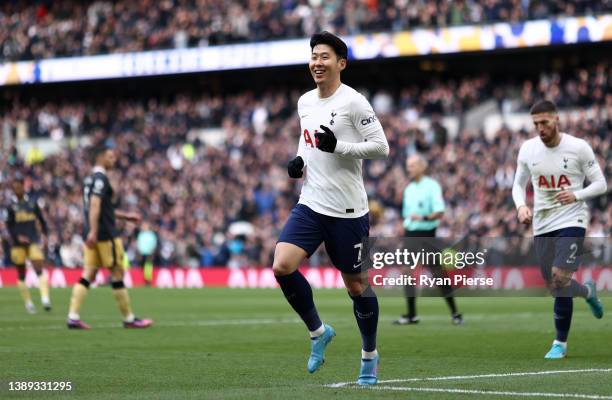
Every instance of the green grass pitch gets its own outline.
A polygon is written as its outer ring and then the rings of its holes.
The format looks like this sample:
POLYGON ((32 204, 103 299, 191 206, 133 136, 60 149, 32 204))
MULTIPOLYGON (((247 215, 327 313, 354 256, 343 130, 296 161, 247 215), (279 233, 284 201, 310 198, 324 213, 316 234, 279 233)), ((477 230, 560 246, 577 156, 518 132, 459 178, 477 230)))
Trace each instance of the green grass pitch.
MULTIPOLYGON (((552 298, 459 298, 458 304, 465 317, 465 326, 452 326, 444 301, 439 298, 419 298, 418 306, 422 321, 417 326, 392 326, 391 321, 403 311, 403 299, 395 297, 380 296, 381 315, 378 340, 381 357, 380 380, 399 380, 383 383, 375 389, 363 389, 350 385, 330 387, 324 385, 355 381, 359 369, 360 339, 349 299, 345 292, 337 290, 315 290, 315 299, 323 320, 333 325, 338 332, 326 355, 326 364, 312 376, 305 371, 310 342, 307 333, 278 290, 197 289, 169 290, 143 288, 131 290, 132 301, 138 316, 155 318, 155 326, 147 330, 123 330, 109 287, 92 289, 82 310, 82 318, 94 328, 89 331, 68 331, 64 324, 70 290, 52 290, 54 308, 52 312, 27 315, 15 288, 2 288, 0 295, 0 398, 167 399, 328 399, 416 398, 421 399, 495 399, 530 398, 540 392, 539 398, 560 398, 556 394, 577 398, 612 399, 612 314, 595 321, 583 300, 576 299, 567 360, 547 361, 542 358, 553 340, 552 298), (73 392, 8 392, 8 381, 72 381, 73 392), (416 379, 460 375, 461 379, 419 380, 416 379), (495 376, 496 374, 537 372, 526 376, 495 376), (541 371, 563 371, 580 370, 576 372, 545 374, 541 371), (492 373, 489 377, 465 377, 492 373)), ((609 315, 612 310, 611 297, 603 299, 609 315)))

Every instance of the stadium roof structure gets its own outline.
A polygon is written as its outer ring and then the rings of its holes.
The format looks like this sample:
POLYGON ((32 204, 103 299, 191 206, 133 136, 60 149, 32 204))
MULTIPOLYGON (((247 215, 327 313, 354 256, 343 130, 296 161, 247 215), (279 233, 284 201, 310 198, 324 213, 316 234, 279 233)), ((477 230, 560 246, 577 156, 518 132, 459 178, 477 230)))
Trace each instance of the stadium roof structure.
MULTIPOLYGON (((286 66, 308 63, 309 38, 298 39, 183 49, 175 49, 80 57, 58 58, 35 61, 15 62, 0 64, 0 86, 11 85, 138 77, 286 66)), ((575 17, 528 21, 514 24, 502 23, 483 25, 458 26, 439 29, 423 29, 394 33, 379 33, 350 36, 344 38, 349 47, 349 60, 363 60, 483 51, 612 41, 612 14, 595 16, 575 17)))

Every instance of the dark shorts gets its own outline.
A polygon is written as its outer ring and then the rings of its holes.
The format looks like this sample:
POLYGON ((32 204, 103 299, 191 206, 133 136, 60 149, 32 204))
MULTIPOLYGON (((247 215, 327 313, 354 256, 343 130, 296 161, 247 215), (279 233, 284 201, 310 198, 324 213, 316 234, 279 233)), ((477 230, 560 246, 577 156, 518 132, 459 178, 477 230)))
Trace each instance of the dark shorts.
POLYGON ((409 230, 405 229, 404 232, 404 236, 407 237, 419 238, 434 237, 436 236, 436 228, 429 230, 409 230))
POLYGON ((586 231, 584 228, 574 227, 569 227, 535 236, 534 241, 535 251, 540 267, 543 278, 547 281, 551 280, 553 266, 575 272, 579 267, 581 255, 583 251, 583 244, 586 231))
POLYGON ((335 267, 345 273, 357 273, 362 271, 362 247, 369 234, 369 214, 356 218, 341 218, 324 215, 316 212, 302 204, 298 204, 293 208, 277 242, 285 242, 293 244, 305 250, 309 258, 314 253, 321 243, 325 244, 326 251, 335 267))

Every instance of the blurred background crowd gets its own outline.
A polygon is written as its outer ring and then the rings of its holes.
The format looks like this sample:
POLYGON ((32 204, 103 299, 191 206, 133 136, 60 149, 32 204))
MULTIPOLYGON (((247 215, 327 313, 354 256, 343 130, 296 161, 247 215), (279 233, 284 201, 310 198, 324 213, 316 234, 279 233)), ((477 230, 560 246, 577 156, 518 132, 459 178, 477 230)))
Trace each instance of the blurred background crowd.
MULTIPOLYGON (((17 99, 3 110, 2 120, 17 134, 24 133, 32 137, 70 138, 89 137, 92 143, 105 141, 114 147, 119 157, 116 170, 110 174, 112 183, 119 194, 121 208, 142 213, 143 225, 120 225, 131 262, 142 262, 136 241, 142 231, 153 232, 158 240, 154 257, 155 265, 224 266, 270 266, 277 236, 298 197, 302 181, 287 178, 286 162, 295 156, 299 134, 299 123, 295 109, 301 90, 277 89, 262 93, 246 92, 221 96, 180 92, 166 98, 137 98, 119 101, 106 97, 90 101, 41 102, 33 100, 25 104, 17 99), (194 132, 216 127, 225 139, 216 142, 194 132)), ((447 209, 438 232, 440 236, 457 237, 468 234, 493 237, 531 237, 530 229, 518 224, 511 196, 518 147, 534 132, 529 124, 518 130, 502 126, 492 137, 463 125, 467 110, 488 99, 495 99, 499 110, 526 111, 537 99, 547 97, 557 102, 561 109, 575 112, 562 119, 562 130, 586 139, 592 146, 612 187, 612 80, 608 61, 566 73, 544 72, 535 80, 501 82, 480 74, 456 80, 444 79, 387 90, 370 87, 356 87, 368 97, 384 127, 390 146, 389 160, 364 161, 365 182, 370 201, 372 236, 398 236, 402 234, 401 206, 403 191, 408 182, 404 161, 417 151, 429 160, 429 174, 442 184, 447 209), (452 136, 442 122, 442 116, 455 116, 459 122, 458 134, 452 136), (424 127, 418 122, 421 117, 431 121, 424 127)), ((75 147, 49 157, 24 159, 13 151, 0 158, 3 183, 0 199, 4 205, 9 197, 11 171, 26 170, 30 194, 40 198, 51 230, 48 258, 58 265, 79 266, 82 258, 82 179, 92 170, 85 148, 75 147)), ((588 236, 609 236, 612 231, 612 204, 609 194, 591 202, 592 215, 588 236)), ((322 250, 313 256, 310 263, 317 265, 328 262, 322 250)))
MULTIPOLYGON (((0 120, 4 140, 45 139, 68 144, 49 157, 31 148, 28 154, 5 148, 0 155, 0 207, 9 203, 11 178, 16 171, 25 172, 29 194, 39 199, 50 227, 47 259, 55 265, 78 266, 82 263, 83 219, 81 184, 91 167, 85 143, 105 142, 115 148, 119 161, 109 177, 119 196, 120 207, 143 214, 143 224, 120 224, 130 262, 142 264, 144 247, 154 248, 151 257, 156 265, 217 266, 270 266, 277 236, 300 193, 301 181, 287 178, 286 162, 295 156, 299 134, 296 106, 299 95, 310 88, 302 79, 261 89, 251 88, 246 77, 240 90, 228 90, 224 85, 238 80, 236 75, 219 78, 217 91, 182 85, 173 77, 154 81, 157 90, 135 82, 121 87, 119 97, 100 86, 56 86, 57 96, 37 96, 36 89, 1 93, 0 120)), ((594 62, 576 59, 581 53, 567 54, 541 70, 535 58, 519 66, 528 76, 511 73, 503 62, 495 76, 474 57, 465 72, 453 74, 430 70, 441 60, 430 59, 426 77, 410 81, 416 71, 404 66, 386 67, 409 78, 388 83, 359 79, 347 82, 368 97, 385 129, 390 146, 389 160, 364 161, 365 182, 370 201, 371 236, 397 236, 403 234, 400 205, 408 180, 404 165, 408 156, 418 152, 429 160, 429 174, 441 183, 447 208, 438 233, 446 238, 467 235, 517 238, 505 249, 509 254, 525 248, 520 241, 531 237, 530 229, 518 224, 511 196, 518 147, 534 132, 528 121, 521 126, 503 124, 487 136, 484 127, 469 123, 471 113, 490 102, 499 116, 527 112, 532 104, 543 97, 555 101, 563 112, 562 129, 590 142, 612 188, 612 89, 611 62, 604 49, 594 62)), ((11 0, 0 2, 0 62, 159 49, 202 46, 303 37, 324 29, 344 35, 372 32, 391 32, 420 28, 595 14, 612 11, 612 0, 230 0, 143 0, 139 1, 11 0)), ((610 193, 591 202, 590 236, 603 237, 612 234, 612 201, 610 193)), ((9 263, 7 233, 0 217, 0 265, 9 263)), ((360 69, 379 79, 387 71, 382 62, 374 67, 362 62, 360 69)), ((314 265, 329 263, 321 250, 309 260, 314 265)), ((278 72, 306 76, 306 70, 278 72)))
POLYGON ((612 11, 612 0, 344 0, 148 0, 132 1, 124 0, 102 1, 60 0, 5 0, 0 3, 0 61, 10 61, 174 48, 194 47, 263 40, 308 37, 319 30, 328 30, 344 35, 381 31, 392 32, 422 27, 437 27, 505 21, 516 22, 529 19, 549 18, 558 15, 572 16, 593 14, 612 11))

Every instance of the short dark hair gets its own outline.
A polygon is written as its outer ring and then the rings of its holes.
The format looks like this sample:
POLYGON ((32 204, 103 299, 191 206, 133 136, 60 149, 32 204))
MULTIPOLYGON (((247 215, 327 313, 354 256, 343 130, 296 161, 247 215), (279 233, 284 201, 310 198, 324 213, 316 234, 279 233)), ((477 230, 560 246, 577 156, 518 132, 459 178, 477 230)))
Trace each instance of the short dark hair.
POLYGON ((96 161, 98 156, 111 148, 106 144, 104 142, 93 145, 90 149, 89 152, 89 157, 91 162, 95 164, 96 161))
POLYGON ((533 115, 544 113, 557 113, 557 108, 554 102, 553 102, 549 100, 540 100, 533 105, 530 111, 530 114, 533 115))
POLYGON ((337 36, 327 31, 321 31, 323 32, 316 33, 311 37, 310 42, 311 52, 317 44, 325 44, 331 46, 339 59, 348 59, 348 48, 345 42, 343 41, 337 36))

